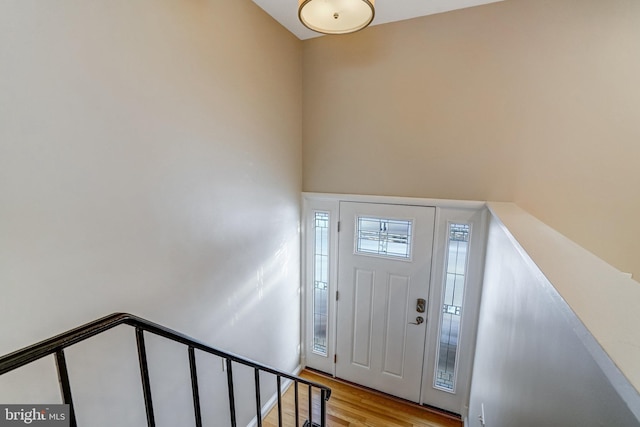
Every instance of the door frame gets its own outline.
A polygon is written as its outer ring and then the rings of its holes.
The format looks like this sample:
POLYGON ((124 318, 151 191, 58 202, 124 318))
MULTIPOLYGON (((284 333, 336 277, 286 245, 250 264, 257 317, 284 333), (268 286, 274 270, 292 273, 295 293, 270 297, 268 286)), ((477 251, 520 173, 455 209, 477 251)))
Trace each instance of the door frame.
POLYGON ((335 376, 334 356, 336 347, 336 306, 338 243, 339 202, 356 202, 436 207, 436 223, 434 231, 434 248, 432 257, 431 274, 427 317, 441 308, 441 293, 446 259, 445 248, 447 241, 447 223, 464 221, 473 225, 470 247, 472 255, 468 264, 468 279, 465 292, 465 312, 461 330, 462 344, 457 369, 461 377, 467 380, 459 384, 455 394, 434 389, 430 380, 435 368, 435 346, 439 324, 428 321, 426 349, 424 360, 420 404, 429 404, 459 414, 464 418, 468 415, 468 403, 482 282, 486 241, 487 219, 485 202, 420 198, 334 194, 328 193, 302 193, 301 242, 302 255, 301 318, 301 366, 309 366, 335 376), (313 240, 309 237, 312 232, 311 215, 315 211, 328 212, 330 216, 329 243, 330 256, 329 271, 329 311, 327 355, 323 356, 310 351, 310 341, 313 336, 312 325, 307 322, 307 314, 312 312, 312 299, 307 297, 313 278, 313 240), (442 405, 441 401, 448 401, 449 405, 442 405), (457 396, 451 400, 452 394, 457 396))

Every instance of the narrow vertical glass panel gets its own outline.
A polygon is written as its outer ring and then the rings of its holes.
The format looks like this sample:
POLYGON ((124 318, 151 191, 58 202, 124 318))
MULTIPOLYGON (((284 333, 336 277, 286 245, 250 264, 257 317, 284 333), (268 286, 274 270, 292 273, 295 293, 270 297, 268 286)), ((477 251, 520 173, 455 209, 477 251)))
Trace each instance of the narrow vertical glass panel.
POLYGON ((365 217, 358 217, 357 223, 356 240, 356 253, 369 254, 407 259, 411 258, 411 243, 412 221, 408 220, 398 220, 381 218, 365 217))
POLYGON ((466 273, 469 244, 470 228, 469 224, 449 224, 448 235, 446 268, 444 282, 442 320, 440 326, 437 356, 438 356, 434 384, 436 388, 451 392, 455 392, 456 366, 459 343, 459 338, 466 273))
POLYGON ((327 356, 327 342, 328 302, 329 246, 329 212, 315 212, 314 219, 314 256, 313 279, 313 351, 324 356, 327 356))

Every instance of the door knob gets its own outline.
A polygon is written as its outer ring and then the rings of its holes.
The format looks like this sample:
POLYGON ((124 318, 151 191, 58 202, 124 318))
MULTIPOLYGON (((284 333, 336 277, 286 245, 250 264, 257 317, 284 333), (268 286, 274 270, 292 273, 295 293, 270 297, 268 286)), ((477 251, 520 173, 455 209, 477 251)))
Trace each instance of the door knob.
POLYGON ((420 297, 417 301, 416 310, 419 313, 424 313, 426 310, 426 300, 421 298, 420 297))
POLYGON ((416 322, 411 322, 408 324, 412 324, 419 325, 423 323, 424 323, 424 318, 422 316, 418 316, 417 318, 416 316, 416 322))

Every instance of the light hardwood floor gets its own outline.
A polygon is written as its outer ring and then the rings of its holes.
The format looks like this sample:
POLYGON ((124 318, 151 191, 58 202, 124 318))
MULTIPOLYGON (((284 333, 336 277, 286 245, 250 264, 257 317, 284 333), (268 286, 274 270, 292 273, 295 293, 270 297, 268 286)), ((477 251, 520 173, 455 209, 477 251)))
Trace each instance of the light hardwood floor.
MULTIPOLYGON (((388 396, 355 386, 305 369, 300 376, 311 381, 329 386, 332 390, 332 395, 327 404, 327 419, 329 427, 352 426, 381 427, 462 427, 462 422, 458 419, 431 411, 418 405, 411 404, 388 396)), ((294 396, 294 388, 290 387, 283 397, 283 427, 295 427, 294 396)), ((301 427, 308 416, 308 396, 306 387, 299 387, 300 412, 299 424, 301 427)), ((262 423, 264 427, 278 427, 277 407, 275 407, 262 423)), ((319 399, 314 399, 313 414, 313 422, 319 422, 319 399)))

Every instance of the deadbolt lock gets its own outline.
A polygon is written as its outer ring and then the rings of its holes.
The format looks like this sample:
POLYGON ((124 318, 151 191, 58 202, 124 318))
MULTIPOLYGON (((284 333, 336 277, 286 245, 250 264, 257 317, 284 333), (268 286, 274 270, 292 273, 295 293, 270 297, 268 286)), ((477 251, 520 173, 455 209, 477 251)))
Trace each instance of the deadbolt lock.
POLYGON ((426 300, 421 298, 420 297, 417 301, 416 311, 419 313, 424 313, 426 310, 426 300))

